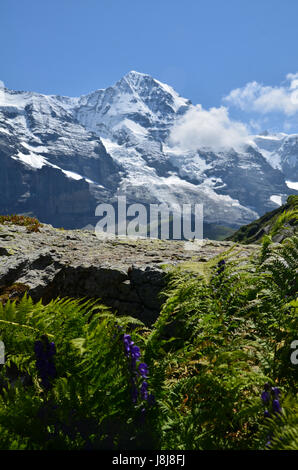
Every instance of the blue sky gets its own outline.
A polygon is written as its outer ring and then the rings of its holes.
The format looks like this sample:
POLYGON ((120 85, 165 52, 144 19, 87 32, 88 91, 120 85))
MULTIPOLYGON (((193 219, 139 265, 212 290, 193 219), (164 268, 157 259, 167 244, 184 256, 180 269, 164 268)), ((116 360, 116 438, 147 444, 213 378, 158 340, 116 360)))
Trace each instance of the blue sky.
POLYGON ((293 130, 296 126, 297 114, 295 109, 285 111, 281 106, 271 107, 265 117, 260 104, 253 108, 243 101, 247 93, 247 84, 254 81, 261 87, 251 99, 256 100, 264 91, 264 87, 284 87, 286 94, 291 88, 291 77, 286 82, 286 75, 298 73, 298 2, 294 0, 208 0, 83 0, 0 0, 0 27, 1 51, 0 78, 8 88, 37 91, 43 93, 77 96, 113 84, 130 70, 145 72, 171 85, 182 95, 192 100, 194 104, 201 103, 205 109, 225 104, 233 118, 264 124, 268 121, 268 127, 293 130), (223 98, 239 87, 242 93, 223 101, 223 98))

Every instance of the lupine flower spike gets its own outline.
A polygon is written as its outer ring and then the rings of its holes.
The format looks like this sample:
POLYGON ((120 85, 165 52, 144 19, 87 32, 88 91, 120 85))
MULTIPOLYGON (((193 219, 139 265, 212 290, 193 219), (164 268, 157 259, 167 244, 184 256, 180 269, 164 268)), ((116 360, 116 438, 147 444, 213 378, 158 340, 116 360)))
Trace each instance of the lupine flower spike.
MULTIPOLYGON (((282 412, 282 409, 279 401, 279 397, 281 393, 279 388, 277 387, 272 387, 271 390, 271 395, 270 392, 270 384, 266 383, 263 391, 261 394, 261 399, 263 403, 266 408, 264 411, 264 418, 268 418, 272 417, 268 409, 270 406, 270 401, 271 403, 271 407, 272 411, 275 415, 282 412)), ((267 439, 266 447, 269 448, 271 444, 272 437, 274 436, 268 434, 267 439)))
POLYGON ((140 387, 140 391, 138 391, 137 384, 137 375, 143 379, 147 379, 149 374, 149 369, 147 363, 141 363, 140 361, 141 353, 140 348, 134 344, 132 340, 130 335, 124 334, 123 336, 124 350, 126 357, 131 359, 131 370, 133 374, 135 374, 132 378, 132 401, 136 405, 139 395, 142 400, 146 400, 148 402, 149 406, 153 406, 155 403, 155 398, 153 394, 148 394, 148 384, 146 380, 143 380, 140 387), (137 368, 137 362, 139 362, 138 366, 137 368))

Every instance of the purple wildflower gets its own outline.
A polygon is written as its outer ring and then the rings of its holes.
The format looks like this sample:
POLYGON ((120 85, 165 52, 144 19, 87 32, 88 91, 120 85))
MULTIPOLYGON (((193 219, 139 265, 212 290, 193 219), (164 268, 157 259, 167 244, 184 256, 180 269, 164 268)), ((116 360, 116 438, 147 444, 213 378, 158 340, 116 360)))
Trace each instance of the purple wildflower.
POLYGON ((137 360, 138 359, 139 359, 141 355, 140 350, 140 348, 139 347, 134 345, 134 346, 131 347, 130 350, 132 358, 137 360))
POLYGON ((146 363, 140 363, 138 367, 138 370, 141 376, 141 377, 146 378, 148 377, 149 371, 148 367, 146 363))
POLYGON ((130 335, 126 334, 124 334, 123 337, 123 339, 125 351, 126 356, 129 356, 132 347, 134 343, 132 342, 131 337, 130 335))
MULTIPOLYGON (((272 410, 274 414, 281 413, 282 409, 278 398, 281 393, 279 388, 277 387, 272 387, 271 389, 270 385, 267 382, 264 386, 264 390, 261 395, 262 400, 264 404, 265 405, 269 405, 272 398, 272 410), (270 393, 270 387, 271 391, 271 396, 270 393)), ((267 442, 265 446, 267 448, 271 446, 271 442, 273 435, 268 435, 267 438, 267 442)), ((269 418, 272 416, 271 415, 268 409, 264 409, 264 418, 269 418)))
POLYGON ((274 399, 272 403, 272 408, 275 414, 276 413, 281 413, 282 409, 278 399, 274 399))
POLYGON ((268 391, 263 391, 261 395, 261 398, 264 404, 268 404, 270 399, 270 395, 268 391))
POLYGON ((143 400, 147 400, 148 398, 148 383, 145 381, 144 381, 141 386, 140 393, 141 391, 141 397, 143 400))
POLYGON ((134 370, 136 369, 136 365, 137 359, 138 361, 141 355, 139 347, 134 345, 130 348, 131 362, 131 366, 132 370, 134 370))
POLYGON ((217 265, 218 266, 217 275, 221 274, 224 271, 225 267, 225 260, 220 260, 217 265))
MULTIPOLYGON (((134 375, 131 379, 132 385, 131 394, 132 392, 132 399, 133 403, 137 403, 138 397, 140 393, 141 400, 147 400, 149 405, 153 405, 155 403, 155 399, 153 395, 148 393, 148 383, 144 380, 141 385, 139 393, 137 387, 137 380, 138 374, 143 379, 147 378, 149 374, 149 369, 147 363, 140 363, 137 369, 137 362, 140 362, 141 352, 139 347, 135 345, 131 339, 131 335, 123 334, 123 340, 125 352, 126 357, 130 358, 131 362, 131 369, 134 375)), ((145 416, 144 413, 145 407, 142 411, 143 416, 145 416)))
POLYGON ((272 391, 271 389, 273 395, 277 400, 278 398, 281 393, 279 388, 277 387, 272 387, 272 391))

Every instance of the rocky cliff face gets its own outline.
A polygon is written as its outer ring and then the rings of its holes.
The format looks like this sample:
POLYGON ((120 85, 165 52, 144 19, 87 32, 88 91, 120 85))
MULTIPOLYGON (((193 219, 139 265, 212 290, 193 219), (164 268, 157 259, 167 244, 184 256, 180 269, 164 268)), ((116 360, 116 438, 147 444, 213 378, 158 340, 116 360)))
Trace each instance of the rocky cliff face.
POLYGON ((109 200, 116 189, 120 179, 118 166, 107 153, 99 138, 86 131, 60 103, 59 97, 48 97, 31 93, 20 93, 8 91, 5 94, 5 105, 0 106, 0 163, 1 167, 0 178, 0 213, 32 213, 42 220, 47 221, 59 226, 81 227, 94 220, 94 213, 98 198, 104 202, 109 200))
POLYGON ((254 139, 263 155, 276 169, 280 169, 287 180, 297 182, 298 178, 298 135, 287 135, 282 133, 271 136, 269 135, 256 136, 254 139))
POLYGON ((233 247, 235 256, 246 258, 258 249, 255 245, 243 246, 230 242, 218 242, 205 240, 202 246, 194 247, 193 251, 186 250, 184 242, 167 241, 148 239, 143 240, 115 239, 99 240, 92 231, 82 230, 68 231, 54 228, 48 225, 41 227, 37 233, 28 233, 26 227, 9 224, 0 224, 0 301, 12 300, 27 291, 35 301, 41 298, 45 302, 57 297, 84 297, 97 298, 120 314, 133 315, 149 325, 157 319, 163 298, 159 295, 165 286, 166 273, 174 266, 179 266, 183 269, 196 269, 207 261, 233 247))
POLYGON ((179 118, 194 108, 190 101, 179 96, 172 88, 145 74, 130 72, 113 86, 78 98, 44 95, 28 92, 18 92, 6 89, 0 90, 0 213, 31 213, 42 221, 67 228, 77 228, 98 222, 94 215, 96 204, 104 202, 115 202, 117 195, 126 195, 128 203, 139 202, 144 204, 165 203, 169 205, 189 203, 204 203, 204 222, 238 227, 255 219, 266 211, 273 209, 295 191, 287 186, 286 179, 295 176, 297 169, 297 138, 293 136, 257 136, 252 144, 241 151, 233 149, 217 152, 204 148, 188 151, 173 147, 168 138, 179 118))

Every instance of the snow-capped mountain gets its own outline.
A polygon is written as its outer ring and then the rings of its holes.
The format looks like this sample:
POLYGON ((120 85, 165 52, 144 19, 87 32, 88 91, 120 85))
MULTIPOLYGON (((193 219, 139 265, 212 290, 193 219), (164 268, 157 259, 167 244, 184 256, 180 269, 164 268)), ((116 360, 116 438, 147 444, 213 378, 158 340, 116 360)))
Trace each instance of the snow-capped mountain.
POLYGON ((291 181, 298 181, 298 134, 290 135, 282 133, 273 135, 269 135, 267 131, 264 134, 254 137, 254 140, 262 154, 273 167, 281 170, 286 177, 291 181))
POLYGON ((297 181, 298 136, 288 136, 284 134, 276 136, 262 135, 253 137, 251 144, 241 150, 212 151, 209 147, 195 150, 183 150, 172 145, 169 137, 179 119, 193 107, 190 101, 181 97, 169 86, 147 75, 132 71, 111 87, 77 98, 44 95, 28 92, 18 92, 6 89, 0 90, 0 213, 31 212, 43 221, 68 228, 80 227, 97 222, 94 216, 96 205, 101 202, 115 202, 117 195, 126 195, 128 202, 180 204, 187 203, 204 203, 204 222, 228 225, 237 227, 251 221, 284 201, 288 194, 295 192, 285 181, 297 181))

